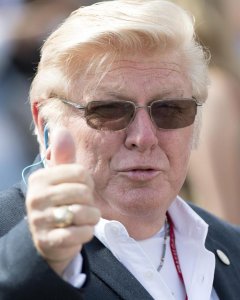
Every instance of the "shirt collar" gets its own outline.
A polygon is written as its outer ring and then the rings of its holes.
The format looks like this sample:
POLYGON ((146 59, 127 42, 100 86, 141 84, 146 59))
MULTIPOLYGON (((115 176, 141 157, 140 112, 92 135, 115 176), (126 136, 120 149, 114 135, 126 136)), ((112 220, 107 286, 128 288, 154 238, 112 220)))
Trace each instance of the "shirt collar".
POLYGON ((179 196, 177 196, 177 197, 170 207, 169 206, 168 212, 174 224, 174 230, 183 237, 189 238, 193 240, 201 241, 201 244, 204 244, 205 242, 208 231, 208 225, 190 206, 179 196))
MULTIPOLYGON (((190 238, 198 241, 200 243, 204 245, 208 230, 208 224, 178 195, 169 208, 168 212, 174 224, 174 229, 177 233, 183 237, 190 238)), ((129 237, 127 230, 121 222, 114 220, 107 220, 102 217, 95 227, 95 236, 107 246, 107 240, 105 237, 105 227, 115 227, 120 228, 122 233, 129 237)), ((161 230, 159 227, 158 235, 161 230)))

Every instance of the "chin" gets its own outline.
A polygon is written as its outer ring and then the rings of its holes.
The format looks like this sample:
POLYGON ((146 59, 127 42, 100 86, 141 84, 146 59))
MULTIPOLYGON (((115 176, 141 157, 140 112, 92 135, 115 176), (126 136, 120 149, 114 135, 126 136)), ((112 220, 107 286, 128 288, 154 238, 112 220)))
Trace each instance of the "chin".
POLYGON ((123 214, 128 215, 134 215, 138 216, 145 215, 145 216, 154 214, 162 212, 168 205, 168 201, 164 200, 167 199, 161 195, 159 191, 154 190, 150 189, 144 191, 141 189, 140 191, 136 190, 133 190, 129 192, 125 195, 119 199, 115 198, 115 205, 113 205, 119 207, 118 208, 123 214))

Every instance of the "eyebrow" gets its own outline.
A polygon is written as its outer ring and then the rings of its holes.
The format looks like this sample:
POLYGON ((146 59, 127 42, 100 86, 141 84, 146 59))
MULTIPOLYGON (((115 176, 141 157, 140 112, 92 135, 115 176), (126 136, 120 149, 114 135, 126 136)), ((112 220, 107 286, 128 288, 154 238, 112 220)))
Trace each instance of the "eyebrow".
MULTIPOLYGON (((98 90, 99 93, 100 91, 100 95, 96 98, 101 98, 101 93, 104 93, 104 98, 113 98, 119 100, 123 100, 127 101, 131 100, 132 101, 136 101, 136 97, 132 97, 126 94, 126 91, 120 92, 115 91, 111 91, 108 89, 104 87, 98 90)), ((170 98, 179 97, 183 97, 183 90, 166 90, 168 89, 162 91, 160 92, 162 93, 156 94, 149 99, 149 101, 160 100, 164 98, 170 98)))

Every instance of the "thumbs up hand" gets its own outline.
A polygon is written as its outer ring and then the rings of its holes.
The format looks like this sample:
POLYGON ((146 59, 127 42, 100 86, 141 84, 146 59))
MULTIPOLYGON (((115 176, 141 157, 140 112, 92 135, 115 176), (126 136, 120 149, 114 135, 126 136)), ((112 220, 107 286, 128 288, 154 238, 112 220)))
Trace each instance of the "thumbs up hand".
POLYGON ((100 213, 98 209, 94 207, 93 196, 93 190, 94 186, 93 181, 89 173, 81 165, 76 163, 76 151, 73 139, 68 130, 63 128, 55 130, 51 137, 51 147, 48 154, 49 158, 48 165, 46 168, 38 170, 29 177, 28 186, 28 190, 26 202, 29 226, 32 236, 34 244, 37 250, 47 262, 51 268, 61 276, 66 268, 72 260, 82 249, 82 245, 90 240, 93 236, 94 226, 99 221, 100 213))

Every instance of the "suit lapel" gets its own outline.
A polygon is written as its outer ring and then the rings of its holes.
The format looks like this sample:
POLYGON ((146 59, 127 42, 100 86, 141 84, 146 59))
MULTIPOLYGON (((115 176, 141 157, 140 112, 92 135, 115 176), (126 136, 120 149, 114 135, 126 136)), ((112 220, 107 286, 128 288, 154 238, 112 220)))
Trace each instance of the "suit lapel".
POLYGON ((240 272, 239 267, 240 263, 238 257, 239 259, 239 254, 233 252, 228 246, 227 240, 222 241, 222 243, 216 240, 212 237, 211 226, 209 226, 209 233, 207 237, 206 244, 206 248, 215 254, 216 260, 216 265, 214 279, 214 287, 218 295, 221 300, 234 300, 239 299, 240 289, 240 278, 239 274, 240 272), (224 252, 230 261, 230 265, 226 265, 221 261, 216 252, 218 249, 224 252))
POLYGON ((92 272, 103 281, 122 298, 126 300, 139 299, 150 300, 154 299, 151 296, 135 278, 112 254, 96 237, 91 242, 86 245, 85 248, 88 258, 91 272, 92 272))

